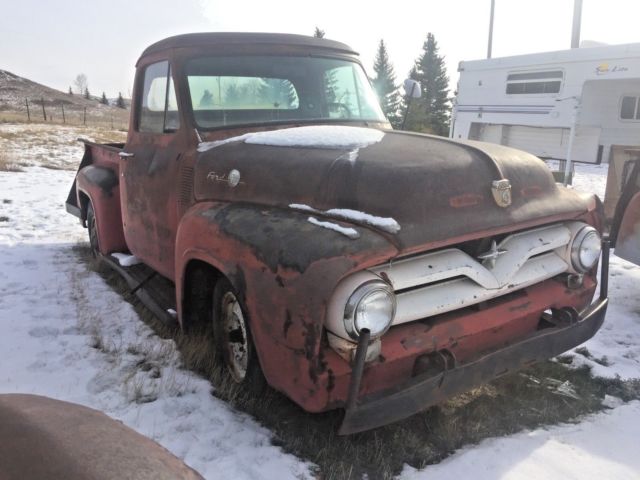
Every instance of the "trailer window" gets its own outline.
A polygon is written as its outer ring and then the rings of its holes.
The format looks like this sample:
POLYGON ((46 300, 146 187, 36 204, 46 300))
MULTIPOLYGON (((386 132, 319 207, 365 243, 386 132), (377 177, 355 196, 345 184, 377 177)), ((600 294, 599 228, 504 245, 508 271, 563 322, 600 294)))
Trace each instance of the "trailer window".
POLYGON ((538 72, 532 72, 512 73, 507 76, 506 94, 552 94, 559 93, 561 89, 563 78, 563 71, 540 71, 538 72))
POLYGON ((168 61, 162 61, 146 67, 144 75, 144 83, 141 103, 139 111, 138 128, 139 132, 156 133, 166 133, 175 132, 179 127, 179 117, 174 83, 172 79, 170 67, 168 61))
POLYGON ((620 108, 620 118, 623 120, 640 120, 640 114, 639 101, 640 97, 636 96, 623 96, 621 101, 620 108))

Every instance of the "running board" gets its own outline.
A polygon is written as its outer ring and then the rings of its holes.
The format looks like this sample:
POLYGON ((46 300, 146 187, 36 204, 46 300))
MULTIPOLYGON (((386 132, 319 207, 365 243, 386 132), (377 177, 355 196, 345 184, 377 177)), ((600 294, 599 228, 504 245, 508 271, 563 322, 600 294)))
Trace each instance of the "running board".
POLYGON ((129 267, 122 267, 119 263, 117 259, 109 255, 99 255, 99 260, 105 263, 122 277, 127 283, 130 289, 129 294, 135 294, 142 303, 160 320, 169 327, 178 327, 177 318, 168 311, 170 310, 177 311, 175 304, 175 289, 169 280, 161 276, 156 272, 150 268, 142 264, 129 267))

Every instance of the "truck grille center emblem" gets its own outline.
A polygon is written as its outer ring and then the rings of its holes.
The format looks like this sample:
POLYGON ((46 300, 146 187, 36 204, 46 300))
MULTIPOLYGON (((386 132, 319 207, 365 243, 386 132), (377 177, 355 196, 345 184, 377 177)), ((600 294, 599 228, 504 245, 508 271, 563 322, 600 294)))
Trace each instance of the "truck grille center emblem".
POLYGON ((492 269, 495 267, 496 260, 503 254, 507 253, 507 250, 498 248, 496 241, 492 240, 491 246, 490 250, 481 254, 476 257, 492 269))
POLYGON ((494 199, 498 206, 505 208, 511 205, 512 201, 511 190, 511 185, 509 179, 503 179, 499 180, 492 181, 492 192, 494 199))

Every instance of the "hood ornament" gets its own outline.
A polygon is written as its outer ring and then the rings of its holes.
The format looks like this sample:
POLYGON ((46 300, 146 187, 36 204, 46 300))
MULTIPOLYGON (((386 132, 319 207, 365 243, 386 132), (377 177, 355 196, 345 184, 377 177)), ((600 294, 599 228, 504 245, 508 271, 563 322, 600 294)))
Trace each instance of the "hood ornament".
POLYGON ((495 240, 492 240, 491 246, 490 250, 481 254, 476 257, 480 260, 487 266, 492 269, 495 267, 496 261, 503 254, 507 253, 507 249, 500 249, 497 244, 495 240))
POLYGON ((511 205, 512 201, 511 190, 511 185, 509 179, 503 179, 499 180, 492 181, 492 191, 493 197, 498 206, 505 208, 511 205))

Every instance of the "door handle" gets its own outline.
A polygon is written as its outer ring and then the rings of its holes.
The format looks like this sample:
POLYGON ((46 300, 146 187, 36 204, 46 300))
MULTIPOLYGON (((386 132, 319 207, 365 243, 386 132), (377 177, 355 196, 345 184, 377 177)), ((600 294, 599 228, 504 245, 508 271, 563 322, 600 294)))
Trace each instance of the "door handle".
POLYGON ((135 156, 134 153, 131 153, 122 151, 118 153, 119 157, 124 158, 130 158, 135 156))

